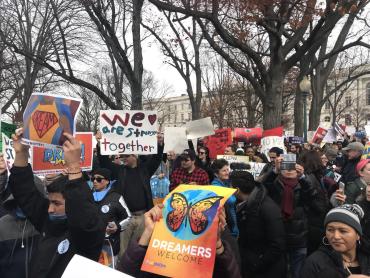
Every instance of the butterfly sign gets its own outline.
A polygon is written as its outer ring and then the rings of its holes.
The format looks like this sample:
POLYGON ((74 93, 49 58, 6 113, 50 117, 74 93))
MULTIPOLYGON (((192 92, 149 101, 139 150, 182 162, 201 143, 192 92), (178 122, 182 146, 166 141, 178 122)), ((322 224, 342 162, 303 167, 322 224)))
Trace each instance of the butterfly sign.
POLYGON ((173 191, 167 195, 163 202, 164 206, 162 212, 163 216, 161 220, 156 223, 141 269, 144 271, 150 272, 170 277, 201 277, 203 278, 212 277, 214 264, 215 260, 218 222, 217 212, 219 207, 222 207, 227 200, 236 190, 217 186, 180 185, 173 191))

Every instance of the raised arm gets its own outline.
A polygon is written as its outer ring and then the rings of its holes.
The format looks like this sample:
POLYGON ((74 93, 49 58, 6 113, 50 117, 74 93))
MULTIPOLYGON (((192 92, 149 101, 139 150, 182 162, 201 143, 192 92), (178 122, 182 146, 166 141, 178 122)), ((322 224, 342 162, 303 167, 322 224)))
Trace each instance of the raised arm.
POLYGON ((12 169, 10 170, 9 185, 11 191, 18 204, 26 216, 39 232, 40 231, 48 217, 48 211, 49 201, 45 198, 42 195, 35 186, 32 169, 28 162, 29 147, 20 143, 24 129, 20 129, 12 136, 15 153, 15 160, 12 169))
POLYGON ((68 139, 63 146, 65 163, 68 170, 68 183, 65 192, 65 205, 69 228, 72 240, 75 242, 78 254, 94 260, 98 260, 105 234, 105 226, 97 207, 94 202, 91 190, 86 182, 82 177, 80 166, 81 144, 71 135, 67 133, 63 133, 68 139))

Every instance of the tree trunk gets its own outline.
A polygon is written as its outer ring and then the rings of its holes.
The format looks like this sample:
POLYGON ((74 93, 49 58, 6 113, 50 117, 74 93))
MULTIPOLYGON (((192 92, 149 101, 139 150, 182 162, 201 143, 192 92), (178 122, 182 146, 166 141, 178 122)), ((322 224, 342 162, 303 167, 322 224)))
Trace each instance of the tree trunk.
POLYGON ((303 131, 304 127, 303 120, 303 97, 298 85, 301 79, 299 79, 297 83, 297 92, 295 97, 294 108, 294 135, 297 136, 303 137, 303 131))
POLYGON ((277 127, 281 125, 282 105, 282 94, 281 90, 276 87, 275 85, 275 89, 273 88, 266 92, 266 96, 264 100, 262 101, 263 109, 263 128, 265 129, 269 129, 277 127))
POLYGON ((134 64, 134 81, 131 85, 131 102, 132 100, 131 109, 134 110, 142 110, 142 87, 143 65, 143 60, 141 42, 141 23, 142 19, 141 15, 143 3, 143 0, 134 0, 133 3, 133 17, 132 28, 133 42, 134 64))

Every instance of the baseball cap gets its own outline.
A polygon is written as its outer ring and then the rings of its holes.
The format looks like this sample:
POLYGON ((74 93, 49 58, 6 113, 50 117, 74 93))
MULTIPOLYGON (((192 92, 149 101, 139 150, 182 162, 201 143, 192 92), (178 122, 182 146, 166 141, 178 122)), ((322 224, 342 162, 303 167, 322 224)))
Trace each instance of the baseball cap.
POLYGON ((180 156, 181 159, 185 159, 189 158, 193 161, 195 160, 196 156, 195 151, 191 149, 185 149, 181 155, 180 156))
POLYGON ((363 151, 364 147, 364 145, 362 143, 358 142, 352 142, 348 144, 347 147, 343 148, 343 151, 353 150, 358 151, 363 151))

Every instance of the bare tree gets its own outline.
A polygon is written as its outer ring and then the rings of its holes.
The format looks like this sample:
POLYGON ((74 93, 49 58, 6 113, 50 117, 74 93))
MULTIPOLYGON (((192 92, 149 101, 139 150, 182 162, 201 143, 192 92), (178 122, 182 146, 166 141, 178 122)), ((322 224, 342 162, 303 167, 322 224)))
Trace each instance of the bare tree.
MULTIPOLYGON (((245 79, 249 81, 255 92, 262 102, 264 116, 262 125, 266 128, 272 128, 281 124, 282 106, 282 84, 289 70, 300 62, 304 56, 317 51, 320 46, 343 16, 347 13, 356 14, 360 13, 369 2, 365 0, 359 1, 305 1, 301 0, 295 1, 283 0, 279 1, 261 0, 250 1, 216 0, 207 1, 191 0, 186 1, 174 0, 148 0, 161 9, 185 14, 196 19, 202 30, 205 38, 213 49, 223 57, 232 69, 245 79), (262 51, 260 41, 264 41, 262 51)), ((350 46, 362 44, 361 37, 350 46)), ((329 53, 325 58, 335 55, 336 51, 329 53)), ((342 48, 350 47, 346 45, 342 48)))
POLYGON ((176 69, 186 84, 186 87, 192 111, 192 119, 195 120, 200 118, 200 113, 202 97, 202 88, 201 53, 201 45, 204 38, 200 31, 195 19, 184 18, 177 13, 174 13, 163 11, 163 15, 172 34, 162 34, 168 30, 160 32, 158 30, 162 29, 157 20, 152 26, 142 23, 143 27, 147 29, 156 39, 160 44, 163 54, 168 58, 167 63, 176 69), (192 81, 193 72, 195 77, 195 82, 192 81))

